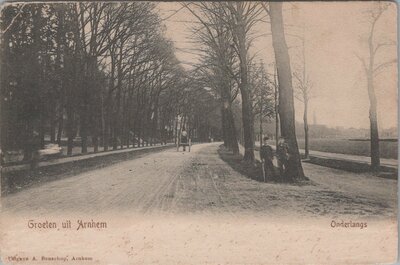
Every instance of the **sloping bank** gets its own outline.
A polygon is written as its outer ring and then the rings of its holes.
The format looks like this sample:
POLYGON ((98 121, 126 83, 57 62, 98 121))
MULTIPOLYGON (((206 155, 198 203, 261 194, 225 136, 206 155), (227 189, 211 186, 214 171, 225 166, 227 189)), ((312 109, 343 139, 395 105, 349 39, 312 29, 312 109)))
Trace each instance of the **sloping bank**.
POLYGON ((176 147, 172 144, 169 144, 161 146, 153 146, 137 148, 133 148, 80 155, 65 157, 48 161, 40 162, 32 171, 29 164, 4 167, 1 168, 1 196, 16 192, 28 187, 42 183, 67 177, 73 176, 77 174, 97 168, 102 168, 121 161, 137 158, 152 152, 155 152, 176 147))

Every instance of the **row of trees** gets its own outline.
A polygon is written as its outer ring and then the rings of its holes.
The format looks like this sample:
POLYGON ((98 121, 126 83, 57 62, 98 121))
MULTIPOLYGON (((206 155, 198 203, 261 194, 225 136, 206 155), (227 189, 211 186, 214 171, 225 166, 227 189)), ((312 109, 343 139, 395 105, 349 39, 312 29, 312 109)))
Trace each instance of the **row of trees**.
POLYGON ((155 2, 89 3, 77 2, 57 4, 15 4, 6 6, 2 11, 1 29, 3 33, 1 41, 1 146, 3 152, 10 150, 24 150, 24 160, 30 160, 34 149, 42 149, 48 136, 52 143, 63 144, 63 138, 67 137, 67 154, 71 156, 75 144, 80 141, 81 153, 87 153, 90 146, 96 153, 102 145, 103 150, 114 149, 136 145, 151 145, 160 140, 171 138, 173 130, 176 136, 177 123, 189 124, 202 128, 208 128, 209 121, 202 115, 195 117, 193 113, 199 113, 196 108, 201 108, 201 101, 193 107, 189 102, 195 97, 188 87, 190 82, 189 76, 176 59, 172 43, 164 37, 164 31, 161 19, 154 10, 155 2))
POLYGON ((262 127, 262 120, 266 117, 273 117, 278 111, 280 120, 280 132, 287 142, 289 147, 290 161, 283 177, 290 181, 303 179, 304 175, 301 164, 295 132, 294 105, 292 78, 288 48, 286 44, 282 14, 282 3, 230 2, 197 2, 181 4, 196 18, 192 31, 194 42, 202 44, 192 52, 198 54, 201 59, 197 68, 199 73, 200 79, 205 81, 212 90, 220 105, 223 136, 225 145, 235 153, 238 153, 238 130, 243 131, 244 145, 244 161, 254 161, 254 121, 258 116, 262 127), (256 58, 249 53, 253 42, 258 36, 255 27, 264 23, 269 18, 270 22, 277 72, 276 78, 267 75, 263 63, 256 63, 256 58), (241 106, 241 129, 233 117, 232 106, 236 98, 240 98, 241 106))
MULTIPOLYGON (((173 45, 164 35, 163 22, 155 11, 155 3, 150 2, 94 3, 77 3, 56 4, 14 4, 3 7, 1 19, 1 146, 3 151, 24 149, 24 160, 31 159, 33 151, 43 147, 48 136, 50 142, 62 144, 66 137, 67 154, 71 155, 78 138, 82 153, 87 153, 90 146, 97 153, 102 146, 104 150, 143 145, 152 145, 157 141, 178 136, 184 125, 191 135, 201 140, 209 139, 211 133, 222 136, 225 145, 235 153, 239 152, 238 140, 242 134, 245 149, 244 160, 252 162, 254 158, 254 122, 258 117, 262 134, 262 123, 265 118, 275 118, 276 128, 288 143, 290 160, 284 176, 290 181, 304 178, 295 132, 294 97, 294 86, 299 92, 297 98, 304 102, 304 125, 307 155, 308 129, 307 114, 312 85, 306 70, 304 35, 302 46, 303 64, 300 70, 292 72, 282 14, 282 3, 232 2, 200 2, 182 3, 183 7, 196 18, 192 31, 193 41, 200 45, 192 51, 201 58, 198 64, 189 72, 182 67, 176 57, 173 45), (274 52, 275 70, 273 74, 267 74, 265 65, 251 53, 252 44, 258 36, 255 27, 270 24, 274 52), (240 121, 235 120, 236 102, 240 103, 240 121)), ((375 25, 385 8, 381 8, 371 14, 371 32, 368 42, 370 52, 369 63, 361 57, 367 77, 370 102, 372 166, 379 166, 379 145, 376 116, 376 99, 373 86, 373 77, 392 61, 375 66, 375 54, 388 43, 374 43, 375 25)))
MULTIPOLYGON (((258 115, 261 135, 263 117, 272 118, 275 114, 276 128, 276 134, 284 137, 289 146, 289 166, 284 175, 289 180, 302 179, 304 175, 302 170, 295 132, 294 105, 294 97, 303 103, 304 109, 303 118, 305 141, 305 156, 309 157, 309 135, 308 120, 309 102, 316 95, 306 65, 306 61, 304 25, 302 35, 289 34, 301 41, 300 58, 301 65, 294 72, 291 68, 290 59, 286 42, 281 3, 259 3, 243 2, 199 3, 182 4, 198 20, 192 31, 193 37, 196 43, 201 43, 202 47, 194 51, 202 57, 198 68, 202 68, 203 76, 211 85, 221 106, 223 135, 226 146, 237 154, 238 150, 237 141, 238 127, 242 127, 239 131, 243 132, 245 152, 244 159, 252 162, 254 158, 254 120, 258 115), (275 58, 276 74, 267 75, 262 64, 255 68, 255 58, 250 56, 250 49, 253 42, 257 37, 257 31, 253 30, 256 26, 264 24, 269 19, 275 58), (236 98, 240 98, 241 106, 241 123, 237 125, 232 117, 232 105, 236 98)), ((377 59, 378 53, 395 43, 386 39, 380 40, 376 39, 377 23, 389 6, 387 3, 374 3, 366 13, 368 28, 367 34, 363 39, 367 45, 368 55, 364 57, 356 54, 362 63, 366 77, 367 89, 370 102, 369 117, 370 121, 371 163, 372 170, 380 170, 379 140, 377 114, 377 102, 374 83, 374 79, 387 67, 397 63, 396 59, 383 60, 377 59)))

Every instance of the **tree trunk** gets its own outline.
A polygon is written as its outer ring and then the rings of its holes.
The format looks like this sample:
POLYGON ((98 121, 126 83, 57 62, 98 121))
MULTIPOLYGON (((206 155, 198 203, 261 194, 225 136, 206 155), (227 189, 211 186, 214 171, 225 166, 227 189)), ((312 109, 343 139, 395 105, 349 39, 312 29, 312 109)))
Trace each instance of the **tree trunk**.
POLYGON ((282 2, 270 2, 270 8, 271 27, 272 35, 273 45, 277 67, 278 80, 279 84, 279 110, 281 133, 288 145, 288 154, 289 152, 288 166, 285 171, 284 176, 286 180, 291 181, 305 179, 300 157, 295 130, 295 117, 293 93, 291 70, 288 49, 285 38, 282 11, 282 2))
POLYGON ((260 118, 259 116, 260 120, 259 129, 260 130, 259 135, 259 143, 261 147, 263 139, 263 114, 262 116, 263 112, 262 106, 263 104, 263 100, 261 96, 260 111, 260 118))
POLYGON ((64 120, 62 108, 63 109, 61 106, 61 110, 59 115, 60 115, 58 123, 57 138, 57 143, 60 147, 61 145, 61 140, 64 124, 64 120))
POLYGON ((371 33, 368 39, 369 51, 369 66, 367 70, 366 69, 367 75, 367 85, 370 104, 369 116, 370 122, 370 136, 371 158, 371 169, 374 171, 378 171, 380 168, 380 158, 379 141, 379 137, 377 117, 377 100, 374 87, 374 79, 375 51, 373 43, 374 25, 371 30, 371 33))
POLYGON ((58 116, 57 142, 58 145, 61 146, 61 142, 62 134, 64 127, 64 110, 66 93, 66 89, 65 84, 66 84, 65 75, 66 75, 65 68, 61 68, 61 58, 64 57, 64 61, 66 58, 65 49, 60 48, 65 44, 64 13, 66 12, 63 10, 57 10, 56 14, 58 18, 58 28, 56 36, 57 49, 56 50, 56 71, 60 77, 59 86, 60 84, 60 93, 59 104, 60 104, 58 116))
POLYGON ((226 110, 226 115, 227 125, 228 133, 227 131, 229 142, 229 147, 235 155, 239 154, 239 149, 237 135, 236 128, 234 120, 233 113, 231 108, 231 104, 229 104, 227 109, 226 110))
POLYGON ((53 109, 51 114, 50 112, 50 141, 51 143, 55 143, 56 141, 56 119, 55 114, 56 112, 54 108, 53 109))
POLYGON ((177 116, 175 119, 174 133, 175 131, 174 137, 174 141, 175 145, 176 145, 180 144, 178 142, 178 122, 179 120, 177 116))
POLYGON ((251 103, 249 94, 248 73, 247 52, 248 48, 246 44, 246 36, 245 23, 243 20, 242 16, 238 16, 238 21, 237 36, 239 45, 240 74, 240 84, 239 86, 241 94, 242 102, 242 121, 245 152, 243 160, 253 162, 254 160, 254 129, 253 116, 251 108, 251 103))
MULTIPOLYGON (((12 118, 11 104, 9 99, 8 101, 9 83, 9 75, 11 71, 9 63, 10 57, 14 55, 10 52, 11 48, 9 45, 10 31, 4 32, 5 23, 2 23, 2 31, 3 29, 2 41, 0 42, 1 52, 0 57, 2 58, 0 61, 0 99, 0 122, 1 120, 0 129, 0 139, 1 137, 0 145, 1 153, 4 154, 4 152, 9 150, 10 146, 10 135, 9 131, 12 126, 11 116, 12 118)), ((3 12, 3 16, 4 16, 6 12, 3 12)))
POLYGON ((91 127, 92 134, 92 138, 93 152, 97 153, 99 150, 99 137, 100 133, 99 129, 101 121, 100 122, 101 117, 100 115, 101 111, 101 109, 100 111, 101 106, 99 103, 99 96, 97 93, 94 97, 94 101, 95 101, 92 112, 93 117, 92 120, 92 129, 91 127))
POLYGON ((97 134, 95 135, 93 135, 92 140, 94 148, 94 153, 97 153, 99 150, 99 143, 97 134))
POLYGON ((104 151, 108 151, 109 150, 110 142, 110 138, 112 138, 112 114, 113 116, 112 109, 112 103, 113 105, 112 98, 112 92, 113 80, 111 77, 110 82, 111 84, 105 101, 104 114, 104 140, 104 151))
POLYGON ((67 106, 67 138, 68 136, 67 145, 67 154, 68 156, 72 155, 73 143, 74 134, 73 129, 73 122, 74 118, 73 115, 72 106, 67 106))
POLYGON ((228 144, 227 127, 227 123, 226 119, 227 119, 226 111, 223 104, 222 103, 221 110, 221 115, 222 135, 224 143, 224 147, 227 148, 228 148, 228 144))
POLYGON ((116 127, 117 127, 116 123, 118 122, 115 120, 115 116, 114 114, 114 118, 112 122, 112 129, 111 127, 112 135, 112 144, 113 150, 117 150, 118 148, 117 131, 116 127))
MULTIPOLYGON (((110 114, 107 110, 104 114, 105 118, 104 127, 103 144, 104 151, 108 151, 109 147, 110 129, 110 114)), ((108 108, 107 106, 106 111, 108 108)))
POLYGON ((45 143, 45 120, 43 107, 42 106, 41 110, 39 122, 39 149, 44 149, 45 143))
POLYGON ((308 133, 309 129, 308 122, 308 100, 306 99, 304 99, 304 109, 303 120, 304 124, 305 140, 305 158, 309 159, 309 137, 308 133))
POLYGON ((94 151, 96 154, 99 150, 99 130, 100 118, 101 118, 99 114, 101 112, 99 108, 98 110, 98 102, 96 102, 96 108, 93 112, 93 116, 94 116, 92 120, 93 120, 92 127, 92 146, 93 144, 94 151))
POLYGON ((139 114, 141 114, 139 110, 138 110, 139 112, 137 116, 137 122, 135 122, 137 131, 137 147, 139 147, 143 146, 143 141, 141 141, 142 133, 142 116, 139 114))
POLYGON ((377 101, 373 85, 373 83, 372 72, 368 78, 368 88, 370 104, 369 118, 370 120, 370 136, 371 158, 371 169, 375 171, 379 170, 380 166, 380 158, 379 141, 379 137, 377 117, 377 101))
POLYGON ((224 121, 223 128, 224 137, 226 138, 227 145, 228 149, 232 150, 233 154, 239 154, 239 149, 236 129, 233 115, 232 108, 231 98, 232 98, 229 86, 225 86, 221 88, 221 94, 223 102, 222 111, 224 115, 223 116, 224 121))
POLYGON ((88 120, 87 115, 87 103, 84 103, 83 109, 81 110, 80 121, 81 119, 80 127, 81 145, 81 152, 82 154, 86 154, 87 152, 87 137, 88 139, 87 124, 88 120))
POLYGON ((104 105, 104 96, 102 92, 100 96, 101 102, 100 111, 101 111, 100 115, 101 123, 101 145, 103 146, 103 150, 104 152, 105 142, 105 122, 104 105))
POLYGON ((26 121, 26 125, 25 129, 26 129, 25 133, 23 134, 25 139, 24 140, 24 155, 23 160, 26 161, 30 161, 32 158, 32 152, 34 151, 34 147, 35 143, 34 144, 33 129, 33 125, 31 120, 27 120, 29 121, 26 121))
POLYGON ((241 81, 240 88, 242 100, 242 113, 243 131, 244 143, 245 151, 243 160, 247 161, 254 161, 254 134, 253 121, 253 117, 250 105, 249 93, 248 89, 247 66, 247 59, 243 58, 241 64, 241 81))
POLYGON ((278 147, 279 135, 279 118, 278 99, 278 84, 276 78, 277 78, 276 73, 276 65, 274 68, 274 101, 275 107, 274 105, 275 115, 275 144, 276 148, 278 147))

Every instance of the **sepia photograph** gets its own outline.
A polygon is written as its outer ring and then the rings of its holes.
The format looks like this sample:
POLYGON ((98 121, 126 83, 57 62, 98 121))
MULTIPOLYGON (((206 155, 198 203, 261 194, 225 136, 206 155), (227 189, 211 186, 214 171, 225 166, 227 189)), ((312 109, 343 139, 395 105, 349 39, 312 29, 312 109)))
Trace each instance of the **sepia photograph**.
POLYGON ((1 177, 0 218, 0 264, 105 264, 172 264, 393 264, 398 258, 398 3, 390 1, 165 1, 102 1, 28 2, 6 1, 0 5, 0 142, 1 177))

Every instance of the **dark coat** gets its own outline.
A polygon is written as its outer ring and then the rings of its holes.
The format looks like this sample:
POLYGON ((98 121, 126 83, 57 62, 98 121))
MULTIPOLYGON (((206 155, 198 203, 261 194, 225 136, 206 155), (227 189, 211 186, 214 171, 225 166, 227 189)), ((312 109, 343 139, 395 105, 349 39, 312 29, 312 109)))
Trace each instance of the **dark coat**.
POLYGON ((273 158, 273 150, 271 146, 267 145, 263 145, 262 147, 261 145, 260 151, 260 155, 261 159, 268 160, 272 160, 273 158))

